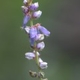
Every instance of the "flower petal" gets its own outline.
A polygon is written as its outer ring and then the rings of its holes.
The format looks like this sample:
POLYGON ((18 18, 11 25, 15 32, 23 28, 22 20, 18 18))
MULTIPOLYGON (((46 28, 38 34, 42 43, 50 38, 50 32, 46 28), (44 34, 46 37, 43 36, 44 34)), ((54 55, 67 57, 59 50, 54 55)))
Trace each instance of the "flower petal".
POLYGON ((38 26, 38 27, 42 34, 46 35, 44 36, 49 36, 50 35, 50 31, 48 31, 45 27, 41 26, 38 26))
POLYGON ((37 48, 40 50, 44 49, 45 45, 45 43, 43 42, 41 42, 37 44, 37 48))
POLYGON ((36 3, 30 5, 29 8, 29 9, 33 11, 37 10, 37 9, 39 6, 38 2, 34 2, 36 3))
POLYGON ((35 27, 31 27, 30 32, 30 38, 35 38, 37 34, 37 29, 35 27))
POLYGON ((33 59, 35 56, 36 55, 32 52, 28 52, 26 53, 25 54, 25 58, 27 58, 29 60, 33 59))
POLYGON ((30 19, 30 16, 29 15, 25 15, 23 21, 23 28, 25 28, 27 23, 30 19))
POLYGON ((49 66, 47 65, 48 63, 47 62, 42 62, 41 61, 40 66, 41 69, 45 69, 49 66))
POLYGON ((29 34, 30 30, 30 28, 31 27, 27 26, 23 29, 29 34))
POLYGON ((38 10, 40 11, 35 11, 32 16, 34 17, 32 18, 39 18, 41 16, 42 12, 43 11, 38 10))
POLYGON ((28 1, 29 0, 23 0, 23 2, 25 5, 28 1))
POLYGON ((30 38, 29 42, 30 40, 30 44, 33 48, 35 41, 35 39, 34 38, 30 38))
POLYGON ((40 57, 39 59, 39 63, 43 62, 43 61, 40 57))

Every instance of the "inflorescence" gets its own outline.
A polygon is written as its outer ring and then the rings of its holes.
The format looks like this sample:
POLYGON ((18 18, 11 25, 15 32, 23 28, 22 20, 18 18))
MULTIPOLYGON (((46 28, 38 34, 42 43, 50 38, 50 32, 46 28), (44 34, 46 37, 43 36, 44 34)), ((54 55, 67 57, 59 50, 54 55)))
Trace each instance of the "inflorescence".
POLYGON ((31 77, 35 77, 36 79, 36 77, 40 79, 41 80, 46 80, 48 79, 44 77, 44 72, 43 74, 42 70, 47 68, 48 67, 48 63, 43 61, 40 57, 40 53, 39 52, 43 50, 45 46, 45 44, 43 40, 44 40, 45 36, 48 37, 50 35, 50 31, 49 31, 39 23, 38 23, 34 25, 33 24, 33 20, 35 20, 39 18, 40 18, 41 14, 42 16, 42 11, 38 10, 37 10, 39 6, 38 2, 32 3, 33 0, 23 0, 23 4, 25 5, 21 6, 24 16, 23 21, 22 29, 25 31, 29 38, 30 46, 32 49, 32 51, 30 52, 25 53, 25 58, 27 58, 29 60, 35 60, 39 70, 39 72, 35 72, 30 70, 29 73, 31 77), (27 24, 30 20, 30 26, 27 26, 27 24))

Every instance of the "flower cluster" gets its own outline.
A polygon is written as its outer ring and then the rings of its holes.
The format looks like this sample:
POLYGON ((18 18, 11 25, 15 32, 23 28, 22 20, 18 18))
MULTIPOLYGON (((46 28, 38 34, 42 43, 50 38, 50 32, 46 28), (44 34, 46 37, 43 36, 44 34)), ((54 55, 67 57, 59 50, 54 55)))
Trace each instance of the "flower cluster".
MULTIPOLYGON (((40 17, 42 13, 42 11, 38 10, 37 10, 39 6, 38 2, 32 3, 33 0, 23 0, 23 2, 24 6, 21 6, 22 10, 24 14, 23 22, 22 27, 23 30, 28 34, 29 38, 30 45, 32 49, 32 51, 30 52, 25 53, 25 58, 27 58, 29 60, 34 60, 35 59, 39 69, 40 69, 40 71, 43 69, 45 69, 49 66, 47 65, 48 63, 43 61, 40 57, 40 53, 39 52, 43 50, 45 46, 45 44, 43 40, 44 40, 45 36, 46 36, 46 37, 50 35, 50 31, 49 31, 39 23, 38 23, 34 25, 33 24, 33 20, 40 18, 40 17), (31 21, 31 25, 29 26, 27 26, 27 24, 30 20, 31 21)), ((31 72, 29 73, 35 73, 33 72, 29 71, 31 72)), ((41 76, 40 78, 42 78, 41 76)))

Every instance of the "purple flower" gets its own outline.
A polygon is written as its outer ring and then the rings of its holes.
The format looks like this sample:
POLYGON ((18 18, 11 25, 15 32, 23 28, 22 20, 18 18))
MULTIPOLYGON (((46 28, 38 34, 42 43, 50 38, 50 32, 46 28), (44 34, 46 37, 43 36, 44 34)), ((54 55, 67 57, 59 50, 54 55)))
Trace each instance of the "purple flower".
POLYGON ((23 21, 23 28, 25 28, 27 23, 30 19, 30 16, 29 15, 25 15, 23 21))
MULTIPOLYGON (((31 52, 29 52, 25 53, 25 58, 28 58, 26 59, 31 60, 35 58, 35 51, 31 52)), ((40 53, 38 52, 36 52, 39 57, 40 55, 40 53)))
POLYGON ((36 38, 31 38, 29 39, 31 47, 34 47, 35 39, 36 38))
POLYGON ((48 63, 46 62, 41 62, 40 65, 41 70, 42 69, 46 69, 48 67, 48 63))
POLYGON ((27 58, 29 60, 33 59, 35 56, 36 55, 32 52, 28 52, 26 53, 25 54, 25 58, 27 58))
POLYGON ((21 6, 22 10, 24 14, 28 13, 29 9, 25 6, 21 6))
POLYGON ((38 26, 39 29, 41 33, 45 35, 45 36, 49 36, 50 35, 50 31, 48 31, 45 27, 41 26, 38 26))
POLYGON ((44 50, 45 44, 43 41, 37 44, 37 48, 41 51, 43 48, 44 50))
POLYGON ((39 6, 38 2, 34 2, 36 3, 30 5, 29 8, 29 9, 33 11, 37 10, 37 9, 39 6))
POLYGON ((33 18, 39 18, 41 16, 42 12, 43 11, 38 10, 40 11, 35 11, 32 15, 33 18))
POLYGON ((33 28, 32 26, 29 32, 30 42, 31 46, 34 46, 35 40, 36 34, 37 36, 37 31, 36 27, 33 26, 33 28))
POLYGON ((30 33, 30 38, 35 38, 37 34, 37 28, 33 26, 32 28, 31 26, 30 33))
POLYGON ((25 5, 28 1, 29 0, 23 0, 23 2, 25 5))
POLYGON ((41 69, 46 69, 48 67, 48 63, 43 61, 40 57, 39 59, 39 65, 41 69))

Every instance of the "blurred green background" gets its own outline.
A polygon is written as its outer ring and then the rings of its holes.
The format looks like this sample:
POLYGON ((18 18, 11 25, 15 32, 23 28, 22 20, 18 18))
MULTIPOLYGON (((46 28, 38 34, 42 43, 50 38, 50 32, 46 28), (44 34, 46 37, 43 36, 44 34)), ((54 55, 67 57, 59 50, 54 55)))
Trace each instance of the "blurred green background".
MULTIPOLYGON (((43 25, 49 30, 50 30, 51 34, 49 38, 45 39, 46 46, 44 50, 41 52, 41 56, 44 61, 47 61, 49 66, 47 70, 43 71, 46 73, 46 78, 47 76, 49 80, 80 80, 80 1, 78 0, 39 0, 40 7, 38 8, 43 11, 43 14, 40 19, 34 21, 34 23, 40 22, 43 25)), ((36 69, 36 67, 34 61, 29 61, 26 59, 25 58, 24 54, 30 50, 28 39, 28 37, 23 30, 20 29, 20 28, 22 24, 23 14, 21 10, 22 2, 22 0, 0 0, 0 80, 36 80, 29 76, 28 72, 31 68, 34 72, 36 69)), ((35 2, 36 0, 32 0, 35 2)), ((29 23, 28 24, 29 26, 29 23)))

